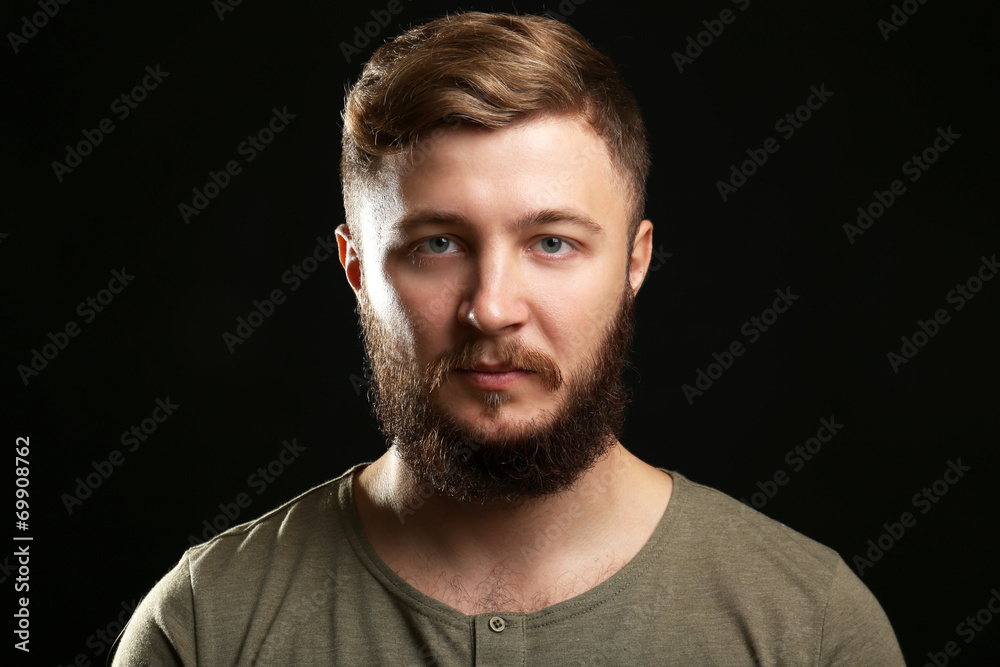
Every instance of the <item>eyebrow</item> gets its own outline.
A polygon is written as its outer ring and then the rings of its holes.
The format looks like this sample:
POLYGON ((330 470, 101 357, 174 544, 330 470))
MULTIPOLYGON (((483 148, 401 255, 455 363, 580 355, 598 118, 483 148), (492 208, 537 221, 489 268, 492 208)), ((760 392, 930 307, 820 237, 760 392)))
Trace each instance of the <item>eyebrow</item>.
MULTIPOLYGON (((591 233, 598 236, 603 236, 605 232, 604 228, 593 218, 584 212, 573 209, 544 209, 532 212, 516 220, 511 227, 511 231, 518 231, 532 227, 546 224, 563 222, 578 226, 591 233)), ((443 211, 423 210, 416 210, 405 215, 393 225, 394 229, 406 232, 419 225, 436 223, 468 227, 473 224, 463 215, 443 211)))

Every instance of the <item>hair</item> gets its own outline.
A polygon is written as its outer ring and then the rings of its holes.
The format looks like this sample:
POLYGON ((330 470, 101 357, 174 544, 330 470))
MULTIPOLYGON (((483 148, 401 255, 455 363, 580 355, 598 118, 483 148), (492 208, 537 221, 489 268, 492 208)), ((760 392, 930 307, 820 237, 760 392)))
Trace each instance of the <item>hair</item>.
POLYGON ((418 142, 428 130, 444 123, 463 122, 498 129, 530 115, 580 115, 606 144, 618 183, 626 199, 629 252, 644 211, 649 161, 646 132, 638 104, 617 73, 611 60, 593 47, 576 29, 546 16, 469 12, 443 17, 411 29, 376 50, 347 96, 343 117, 341 176, 347 224, 361 252, 357 197, 363 189, 376 183, 384 158, 419 151, 418 142))

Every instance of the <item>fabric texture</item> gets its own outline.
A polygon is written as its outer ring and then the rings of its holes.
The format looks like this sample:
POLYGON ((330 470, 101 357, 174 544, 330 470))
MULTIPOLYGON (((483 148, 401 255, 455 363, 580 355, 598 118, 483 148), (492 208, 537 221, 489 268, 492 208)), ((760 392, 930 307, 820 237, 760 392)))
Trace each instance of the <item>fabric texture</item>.
POLYGON ((507 613, 467 615, 422 593, 398 576, 379 558, 365 536, 353 502, 352 479, 364 463, 253 521, 237 526, 188 551, 142 601, 124 631, 113 665, 275 665, 540 666, 563 665, 838 665, 890 667, 904 663, 890 623, 875 598, 835 552, 715 490, 693 482, 673 471, 674 491, 662 520, 640 552, 611 578, 580 595, 530 614, 507 613))

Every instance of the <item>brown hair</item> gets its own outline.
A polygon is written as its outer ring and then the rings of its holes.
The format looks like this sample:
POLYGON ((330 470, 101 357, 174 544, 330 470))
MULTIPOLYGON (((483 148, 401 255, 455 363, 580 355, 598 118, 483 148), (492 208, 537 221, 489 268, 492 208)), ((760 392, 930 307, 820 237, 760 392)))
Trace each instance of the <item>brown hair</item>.
POLYGON ((343 118, 341 175, 347 221, 356 245, 360 242, 355 200, 360 185, 376 179, 383 157, 409 152, 412 156, 422 132, 445 121, 462 121, 497 129, 530 114, 580 114, 605 142, 628 203, 628 227, 629 251, 643 213, 649 162, 645 128, 636 101, 617 74, 611 59, 597 51, 576 29, 546 16, 469 12, 443 17, 409 30, 375 50, 355 85, 348 92, 343 118))

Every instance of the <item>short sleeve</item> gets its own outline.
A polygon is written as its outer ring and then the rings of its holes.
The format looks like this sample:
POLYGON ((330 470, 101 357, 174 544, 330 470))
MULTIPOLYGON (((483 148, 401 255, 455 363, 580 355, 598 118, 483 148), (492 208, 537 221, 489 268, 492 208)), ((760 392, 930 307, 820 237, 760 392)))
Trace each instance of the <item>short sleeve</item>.
POLYGON ((842 560, 838 559, 831 583, 831 589, 824 620, 818 665, 825 667, 842 666, 905 667, 905 663, 894 632, 886 615, 874 596, 842 560))
POLYGON ((196 651, 193 592, 188 558, 186 553, 174 568, 159 581, 136 608, 123 633, 114 657, 113 667, 166 666, 193 667, 197 664, 196 651))

